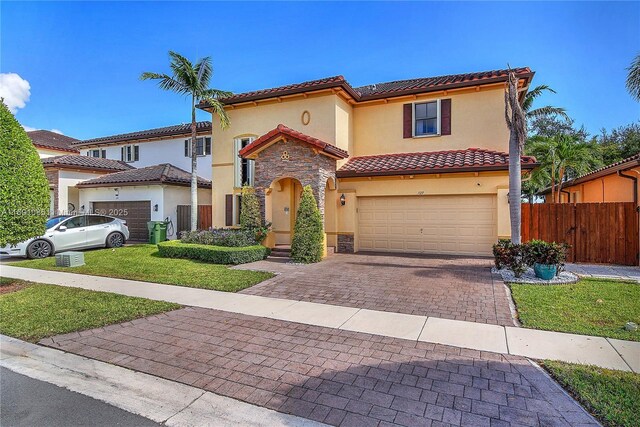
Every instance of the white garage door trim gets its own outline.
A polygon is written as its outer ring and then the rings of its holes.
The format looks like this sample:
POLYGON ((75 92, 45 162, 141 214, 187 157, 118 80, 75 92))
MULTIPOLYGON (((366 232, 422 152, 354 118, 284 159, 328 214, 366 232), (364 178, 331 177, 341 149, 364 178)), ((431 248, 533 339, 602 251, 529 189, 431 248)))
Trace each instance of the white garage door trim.
POLYGON ((358 251, 368 251, 466 255, 491 255, 492 246, 497 240, 497 195, 430 195, 426 196, 404 196, 358 197, 358 251))

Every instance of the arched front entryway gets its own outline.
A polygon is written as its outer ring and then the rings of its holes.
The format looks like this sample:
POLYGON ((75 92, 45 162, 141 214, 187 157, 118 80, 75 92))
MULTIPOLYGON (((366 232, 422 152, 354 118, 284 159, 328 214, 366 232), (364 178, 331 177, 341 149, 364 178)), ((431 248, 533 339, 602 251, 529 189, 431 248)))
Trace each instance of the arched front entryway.
POLYGON ((298 179, 288 177, 284 177, 273 182, 269 187, 265 194, 265 215, 266 221, 271 223, 273 232, 274 244, 281 245, 290 245, 292 240, 296 216, 300 201, 303 186, 298 179))

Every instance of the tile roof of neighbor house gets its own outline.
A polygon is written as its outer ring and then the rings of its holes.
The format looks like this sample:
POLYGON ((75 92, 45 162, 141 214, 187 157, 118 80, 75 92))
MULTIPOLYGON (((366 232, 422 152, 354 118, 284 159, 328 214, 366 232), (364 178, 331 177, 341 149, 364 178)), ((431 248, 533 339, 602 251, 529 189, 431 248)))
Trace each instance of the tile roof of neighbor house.
POLYGON ((132 169, 134 167, 124 162, 115 160, 76 155, 64 155, 60 156, 41 158, 41 161, 44 167, 70 168, 73 169, 88 169, 102 171, 120 171, 132 169))
MULTIPOLYGON (((81 141, 77 141, 74 145, 76 147, 110 144, 127 141, 131 141, 151 139, 191 134, 191 123, 183 124, 151 129, 128 133, 90 139, 81 141)), ((201 121, 196 123, 197 133, 211 132, 212 126, 210 121, 201 121)))
MULTIPOLYGON (((503 170, 508 169, 508 153, 475 148, 470 148, 465 150, 458 150, 431 152, 404 153, 356 157, 352 158, 337 171, 336 176, 341 177, 400 175, 450 173, 459 172, 503 170)), ((537 166, 536 158, 528 156, 521 156, 521 164, 523 169, 532 169, 537 166)))
POLYGON ((263 146, 268 144, 280 136, 287 136, 290 138, 306 143, 328 154, 342 159, 348 157, 348 152, 333 145, 320 140, 316 138, 290 128, 280 123, 276 128, 263 135, 239 151, 240 156, 245 157, 253 153, 258 150, 263 146))
MULTIPOLYGON (((436 91, 501 82, 506 81, 509 69, 497 70, 422 78, 403 80, 356 87, 352 87, 343 76, 336 76, 278 87, 236 94, 221 100, 228 105, 265 99, 331 88, 342 88, 356 101, 366 101, 397 96, 436 91)), ((534 73, 528 66, 513 69, 519 77, 529 82, 533 77, 534 73)), ((198 108, 207 108, 207 103, 199 103, 198 108)))
MULTIPOLYGON (((573 179, 566 181, 561 186, 565 188, 569 186, 575 185, 595 179, 634 167, 640 167, 640 152, 636 154, 624 159, 606 166, 597 169, 573 179)), ((541 194, 547 194, 551 192, 551 187, 548 187, 539 193, 541 194)))
POLYGON ((31 140, 34 146, 41 148, 67 152, 78 153, 78 150, 71 145, 78 140, 77 139, 51 131, 45 130, 28 131, 27 134, 31 140))
MULTIPOLYGON (((189 186, 191 181, 191 174, 186 171, 168 163, 164 163, 156 165, 103 175, 77 184, 78 187, 91 187, 135 185, 144 184, 142 185, 157 184, 174 185, 189 186)), ((211 181, 198 177, 198 187, 203 188, 211 188, 211 181)))

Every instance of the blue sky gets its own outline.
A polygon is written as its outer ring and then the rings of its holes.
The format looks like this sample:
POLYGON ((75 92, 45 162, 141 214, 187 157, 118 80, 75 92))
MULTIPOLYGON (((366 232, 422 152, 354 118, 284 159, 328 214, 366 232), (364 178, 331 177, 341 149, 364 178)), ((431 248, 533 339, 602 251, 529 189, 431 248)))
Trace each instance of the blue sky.
MULTIPOLYGON (((0 2, 0 73, 16 73, 30 84, 30 99, 15 115, 22 124, 35 128, 58 129, 68 135, 82 139, 186 122, 190 120, 189 104, 178 95, 161 91, 152 83, 137 80, 142 71, 168 72, 167 50, 175 50, 193 59, 208 55, 213 58, 215 73, 212 86, 236 93, 341 74, 354 86, 400 79, 495 69, 510 66, 530 66, 536 73, 534 84, 548 84, 559 93, 541 98, 539 105, 547 103, 565 107, 573 118, 593 133, 604 127, 608 129, 636 121, 640 116, 640 106, 625 91, 626 68, 640 49, 640 2, 494 3, 415 2, 409 3, 331 3, 105 2, 0 2)), ((202 121, 211 118, 202 111, 197 115, 202 121)))

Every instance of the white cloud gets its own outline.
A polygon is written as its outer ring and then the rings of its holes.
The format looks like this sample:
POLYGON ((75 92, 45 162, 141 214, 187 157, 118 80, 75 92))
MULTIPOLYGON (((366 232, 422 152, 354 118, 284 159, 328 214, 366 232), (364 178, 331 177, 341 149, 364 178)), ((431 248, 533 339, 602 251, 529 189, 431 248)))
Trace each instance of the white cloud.
POLYGON ((22 125, 22 126, 26 132, 29 132, 34 131, 39 129, 31 127, 29 127, 31 126, 22 125))
POLYGON ((4 98, 4 102, 12 113, 15 113, 19 108, 24 108, 30 97, 30 83, 15 73, 0 73, 0 98, 4 98))
POLYGON ((64 135, 62 131, 59 130, 54 128, 55 129, 51 129, 51 132, 59 134, 64 135))
MULTIPOLYGON (((42 130, 42 129, 29 126, 25 125, 22 125, 22 126, 26 132, 29 132, 38 130, 42 130)), ((51 132, 56 133, 61 135, 65 135, 64 134, 61 130, 57 129, 53 128, 55 129, 50 129, 51 132)))

